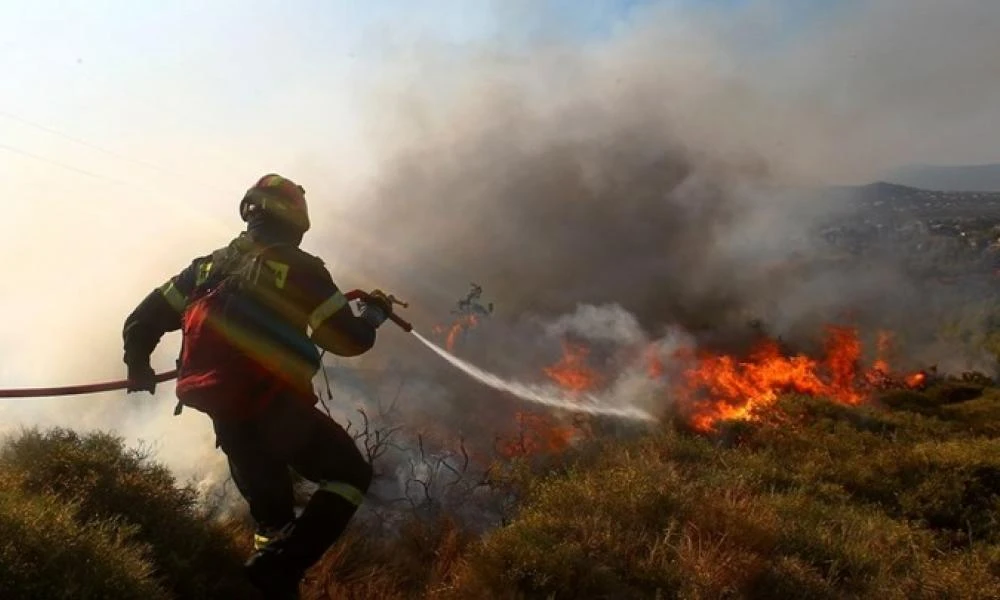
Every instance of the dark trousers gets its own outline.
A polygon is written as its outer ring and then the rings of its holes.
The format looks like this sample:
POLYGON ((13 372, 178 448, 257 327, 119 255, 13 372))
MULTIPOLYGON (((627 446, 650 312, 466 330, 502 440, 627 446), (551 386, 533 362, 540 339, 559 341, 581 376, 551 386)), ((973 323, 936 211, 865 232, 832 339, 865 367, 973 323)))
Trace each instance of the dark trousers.
POLYGON ((319 410, 294 399, 277 397, 258 416, 247 420, 215 420, 214 425, 218 443, 227 456, 232 476, 237 487, 248 503, 252 517, 262 529, 279 529, 294 520, 294 492, 289 469, 320 486, 321 492, 326 487, 336 490, 349 489, 365 494, 371 482, 372 469, 345 429, 319 410))

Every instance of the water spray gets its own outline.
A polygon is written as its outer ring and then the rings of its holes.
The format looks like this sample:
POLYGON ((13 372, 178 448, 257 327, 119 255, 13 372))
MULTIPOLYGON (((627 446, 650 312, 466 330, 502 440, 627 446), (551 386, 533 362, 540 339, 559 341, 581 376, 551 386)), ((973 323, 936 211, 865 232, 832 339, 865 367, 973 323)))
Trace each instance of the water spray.
MULTIPOLYGON (((638 421, 654 422, 656 418, 647 412, 634 407, 611 407, 595 394, 571 394, 557 387, 507 380, 480 368, 456 356, 432 342, 416 331, 411 324, 400 317, 391 309, 392 305, 400 305, 405 308, 409 305, 393 296, 387 296, 390 307, 388 318, 407 333, 411 333, 428 348, 454 367, 486 386, 512 395, 525 401, 553 408, 595 415, 600 415, 638 421)), ((128 385, 128 379, 108 382, 59 387, 8 389, 0 389, 0 398, 48 397, 95 393, 126 389, 128 385)), ((360 290, 354 290, 344 294, 349 301, 374 302, 371 295, 360 290)), ((155 380, 160 383, 176 378, 177 369, 155 375, 155 380)))
POLYGON ((655 422, 655 417, 643 410, 633 407, 609 407, 598 395, 569 393, 556 387, 506 380, 457 357, 433 343, 417 332, 410 332, 426 346, 453 366, 485 385, 494 389, 508 393, 526 401, 554 408, 594 415, 601 415, 641 421, 655 422))

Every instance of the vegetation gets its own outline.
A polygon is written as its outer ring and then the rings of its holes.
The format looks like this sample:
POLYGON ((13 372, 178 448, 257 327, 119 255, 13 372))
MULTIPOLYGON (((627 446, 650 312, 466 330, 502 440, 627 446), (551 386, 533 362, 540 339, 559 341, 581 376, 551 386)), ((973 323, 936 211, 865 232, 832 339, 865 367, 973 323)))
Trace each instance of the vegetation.
POLYGON ((814 399, 790 398, 764 422, 732 425, 725 445, 668 431, 627 446, 610 446, 591 463, 578 465, 566 474, 538 482, 519 519, 473 549, 454 583, 455 597, 678 598, 1000 598, 1000 440, 996 439, 996 423, 983 418, 1000 412, 1000 396, 995 391, 952 404, 940 388, 926 393, 895 393, 884 400, 896 410, 846 408, 814 399))
MULTIPOLYGON (((517 489, 522 500, 515 519, 483 537, 475 536, 447 515, 413 519, 393 536, 371 535, 360 521, 309 575, 303 597, 312 598, 998 598, 1000 589, 1000 390, 983 381, 943 381, 924 391, 890 391, 869 406, 847 407, 814 398, 788 397, 759 421, 729 423, 714 437, 695 436, 672 426, 631 441, 597 440, 540 471, 517 461, 506 464, 493 484, 501 489, 517 489)), ((0 598, 170 598, 237 597, 212 588, 231 578, 246 552, 247 532, 238 525, 216 525, 196 511, 192 491, 177 487, 166 471, 104 433, 84 436, 59 430, 27 433, 9 442, 0 456, 0 598)))
POLYGON ((246 536, 236 534, 243 528, 239 522, 220 526, 198 510, 196 493, 191 487, 180 487, 166 468, 151 461, 145 450, 126 448, 122 439, 103 433, 80 435, 62 428, 43 432, 31 429, 8 441, 0 453, 0 598, 206 598, 236 597, 241 586, 239 572, 246 536))

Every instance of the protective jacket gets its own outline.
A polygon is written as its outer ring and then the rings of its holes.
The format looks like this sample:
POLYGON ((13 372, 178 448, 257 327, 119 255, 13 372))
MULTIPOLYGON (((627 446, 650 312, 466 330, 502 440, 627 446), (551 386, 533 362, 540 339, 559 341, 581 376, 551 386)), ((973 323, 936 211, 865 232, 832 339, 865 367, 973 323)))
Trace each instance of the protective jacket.
POLYGON ((290 244, 260 245, 251 234, 243 233, 227 246, 193 260, 190 265, 148 295, 127 318, 123 333, 126 365, 148 364, 150 355, 165 333, 181 329, 183 336, 178 368, 177 396, 181 403, 207 413, 215 418, 242 419, 257 415, 276 396, 294 397, 311 406, 317 402, 311 381, 321 365, 317 345, 339 356, 357 356, 373 347, 376 329, 364 319, 356 317, 321 260, 290 244))

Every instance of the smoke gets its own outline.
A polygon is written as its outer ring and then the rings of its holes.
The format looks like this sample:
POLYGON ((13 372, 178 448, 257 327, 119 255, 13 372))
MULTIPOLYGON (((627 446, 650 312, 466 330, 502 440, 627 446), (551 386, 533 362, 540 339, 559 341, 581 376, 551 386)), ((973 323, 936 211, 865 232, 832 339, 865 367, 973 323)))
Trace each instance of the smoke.
POLYGON ((377 125, 369 130, 378 147, 378 172, 356 205, 339 216, 360 242, 348 262, 428 308, 455 299, 469 280, 484 285, 504 318, 531 315, 553 319, 581 304, 619 303, 651 334, 675 325, 710 338, 761 316, 780 334, 808 338, 820 323, 850 312, 872 325, 912 325, 922 306, 920 291, 889 258, 865 265, 835 265, 815 230, 848 208, 821 199, 815 188, 828 182, 868 176, 917 152, 968 151, 988 149, 984 135, 969 136, 963 147, 941 143, 996 110, 991 102, 1000 89, 990 56, 999 43, 984 24, 1000 10, 993 4, 969 1, 956 4, 873 2, 846 5, 817 20, 796 25, 777 19, 788 7, 771 1, 728 12, 700 12, 661 3, 639 9, 607 38, 581 47, 546 38, 514 49, 503 44, 459 53, 430 44, 407 47, 410 56, 380 80, 369 98, 377 125), (792 258, 807 268, 787 268, 792 258))
POLYGON ((576 312, 559 318, 548 327, 547 331, 549 335, 561 336, 576 335, 595 341, 603 341, 623 344, 633 344, 643 341, 644 335, 635 317, 616 304, 605 308, 587 305, 578 307, 576 312))
MULTIPOLYGON (((946 6, 924 1, 851 3, 791 22, 789 5, 768 1, 712 13, 659 2, 637 9, 606 36, 587 43, 546 35, 461 49, 410 39, 384 51, 396 60, 359 93, 370 111, 366 126, 374 171, 355 199, 330 215, 331 238, 351 241, 337 250, 350 275, 401 294, 416 307, 410 314, 421 332, 452 320, 448 311, 474 281, 497 311, 459 339, 457 354, 501 377, 545 381, 543 370, 561 358, 561 338, 582 339, 591 349, 589 363, 611 377, 602 383, 621 405, 659 412, 667 401, 665 382, 649 378, 637 349, 651 347, 664 362, 678 346, 739 351, 758 336, 753 319, 798 349, 819 351, 826 323, 856 321, 869 343, 880 328, 900 332, 902 368, 933 363, 953 369, 986 367, 975 352, 937 339, 943 321, 963 313, 970 294, 944 292, 909 276, 900 257, 888 253, 858 261, 835 256, 818 232, 829 223, 852 214, 851 203, 822 193, 828 183, 867 182, 894 165, 911 161, 989 160, 997 130, 989 123, 1000 88, 995 66, 985 58, 999 50, 997 39, 983 24, 1000 15, 998 6, 968 1, 946 6)), ((421 423, 432 413, 437 427, 484 436, 510 425, 511 399, 455 375, 410 341, 393 338, 392 352, 437 383, 440 393, 413 398, 408 418, 421 423)), ((538 18, 537 10, 521 3, 505 15, 513 21, 538 18)))

